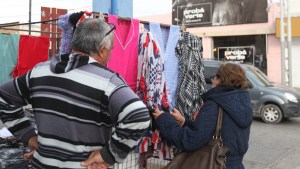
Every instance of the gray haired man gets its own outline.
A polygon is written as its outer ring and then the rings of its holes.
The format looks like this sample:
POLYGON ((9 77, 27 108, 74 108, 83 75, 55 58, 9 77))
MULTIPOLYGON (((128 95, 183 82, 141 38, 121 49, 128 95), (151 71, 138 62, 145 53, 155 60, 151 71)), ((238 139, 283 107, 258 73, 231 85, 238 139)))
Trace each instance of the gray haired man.
MULTIPOLYGON (((80 24, 75 30, 72 41, 72 54, 55 55, 50 61, 41 63, 37 65, 25 75, 15 78, 0 86, 0 117, 6 127, 17 137, 28 144, 32 149, 33 156, 32 165, 34 169, 47 168, 63 168, 67 169, 82 168, 106 168, 117 162, 122 162, 138 143, 150 122, 149 112, 144 104, 126 84, 119 75, 105 67, 113 47, 113 31, 115 27, 99 19, 87 19, 80 24), (31 104, 35 115, 38 133, 36 134, 26 118, 22 110, 23 105, 31 104)), ((26 155, 28 158, 31 154, 26 155)))

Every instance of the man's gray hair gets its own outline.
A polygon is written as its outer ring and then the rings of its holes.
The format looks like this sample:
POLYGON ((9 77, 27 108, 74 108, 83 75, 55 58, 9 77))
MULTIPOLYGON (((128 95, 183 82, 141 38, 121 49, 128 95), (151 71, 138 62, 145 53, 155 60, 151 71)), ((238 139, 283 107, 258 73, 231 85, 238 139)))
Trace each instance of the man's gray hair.
POLYGON ((71 44, 72 50, 77 50, 88 54, 91 55, 99 54, 100 46, 103 46, 108 49, 111 49, 113 44, 113 32, 112 32, 106 36, 105 35, 112 29, 109 24, 105 22, 100 19, 94 18, 90 18, 92 19, 87 19, 85 20, 81 23, 79 25, 74 32, 71 44))

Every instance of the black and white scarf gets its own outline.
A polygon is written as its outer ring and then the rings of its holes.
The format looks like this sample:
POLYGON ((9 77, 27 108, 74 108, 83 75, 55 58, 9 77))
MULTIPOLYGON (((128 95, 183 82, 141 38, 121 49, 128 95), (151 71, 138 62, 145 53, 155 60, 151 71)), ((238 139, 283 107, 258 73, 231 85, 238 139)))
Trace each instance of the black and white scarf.
POLYGON ((176 49, 176 54, 179 60, 179 81, 177 89, 176 106, 181 113, 185 118, 192 119, 194 114, 199 111, 202 103, 201 95, 206 91, 205 86, 204 67, 202 61, 201 62, 202 56, 201 52, 202 44, 201 39, 187 32, 183 32, 180 39, 177 44, 176 49))

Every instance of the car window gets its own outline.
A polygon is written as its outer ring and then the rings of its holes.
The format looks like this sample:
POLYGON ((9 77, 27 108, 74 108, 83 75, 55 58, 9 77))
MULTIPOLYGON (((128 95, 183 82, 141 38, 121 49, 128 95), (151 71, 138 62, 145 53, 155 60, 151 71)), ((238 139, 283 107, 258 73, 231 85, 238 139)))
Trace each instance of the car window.
POLYGON ((254 71, 258 74, 259 74, 261 78, 265 80, 270 86, 271 84, 272 83, 264 73, 260 70, 256 68, 254 68, 254 71))
POLYGON ((218 68, 217 67, 205 66, 204 72, 205 80, 207 84, 211 84, 211 82, 210 77, 216 74, 218 68))
POLYGON ((258 82, 259 84, 260 85, 264 86, 268 87, 266 86, 271 86, 271 82, 268 79, 259 69, 253 68, 248 68, 246 71, 247 77, 251 77, 250 78, 255 80, 257 84, 258 82))

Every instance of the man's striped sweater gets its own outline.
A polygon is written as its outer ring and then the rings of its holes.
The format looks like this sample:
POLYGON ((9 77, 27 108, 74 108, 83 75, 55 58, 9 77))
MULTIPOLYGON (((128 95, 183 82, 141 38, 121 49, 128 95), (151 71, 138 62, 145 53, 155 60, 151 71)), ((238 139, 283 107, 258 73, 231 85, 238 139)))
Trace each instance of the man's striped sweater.
POLYGON ((24 115, 21 106, 28 104, 32 104, 38 130, 38 141, 39 145, 37 150, 34 154, 33 167, 39 169, 43 168, 47 169, 52 168, 81 168, 80 162, 87 159, 93 150, 99 150, 104 160, 109 163, 122 162, 138 143, 145 130, 149 125, 150 119, 148 110, 144 104, 117 74, 96 62, 92 57, 77 54, 61 55, 53 57, 51 61, 45 62, 38 65, 26 74, 8 82, 0 87, 0 118, 12 133, 26 142, 35 133, 28 120, 24 115))

